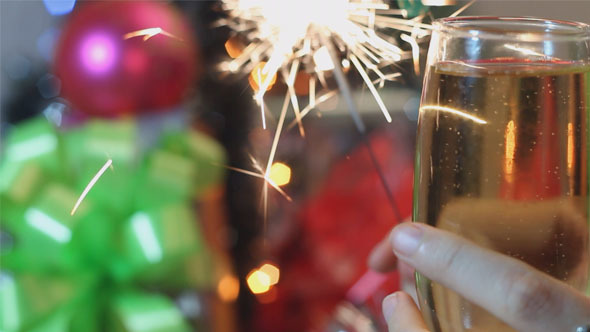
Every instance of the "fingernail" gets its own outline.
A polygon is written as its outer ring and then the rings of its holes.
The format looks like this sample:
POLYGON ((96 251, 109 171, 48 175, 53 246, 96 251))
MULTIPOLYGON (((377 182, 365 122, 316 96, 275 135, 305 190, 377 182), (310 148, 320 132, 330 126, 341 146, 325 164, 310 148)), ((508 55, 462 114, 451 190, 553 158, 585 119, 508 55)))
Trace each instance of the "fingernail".
POLYGON ((384 298, 382 305, 382 310, 385 320, 388 321, 393 315, 396 305, 397 307, 398 298, 397 293, 393 293, 384 298))
POLYGON ((393 229, 391 236, 392 246, 395 252, 402 255, 409 256, 413 254, 418 248, 422 240, 423 234, 423 230, 415 224, 403 224, 393 229))

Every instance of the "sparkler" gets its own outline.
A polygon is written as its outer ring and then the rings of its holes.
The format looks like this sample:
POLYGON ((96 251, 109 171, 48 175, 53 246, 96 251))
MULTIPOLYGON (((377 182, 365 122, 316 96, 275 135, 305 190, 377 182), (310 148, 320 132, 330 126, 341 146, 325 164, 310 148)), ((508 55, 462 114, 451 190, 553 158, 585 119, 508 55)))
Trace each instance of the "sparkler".
POLYGON ((98 180, 109 167, 112 167, 112 159, 108 159, 107 161, 101 168, 94 177, 93 177, 85 188, 72 209, 70 215, 74 216, 74 214, 77 210, 79 206, 90 190, 95 184, 98 180))
MULTIPOLYGON (((297 98, 289 81, 293 81, 300 67, 303 72, 311 73, 310 82, 310 108, 314 108, 319 102, 315 99, 316 89, 329 90, 325 77, 327 73, 334 70, 335 66, 343 64, 346 68, 351 63, 369 89, 387 121, 391 123, 391 118, 387 109, 376 90, 371 76, 376 77, 380 85, 397 77, 394 64, 405 59, 413 59, 415 64, 419 63, 418 41, 429 35, 430 25, 422 22, 426 15, 421 15, 412 19, 405 18, 406 10, 392 9, 384 0, 327 0, 317 1, 311 0, 278 2, 271 0, 223 0, 223 7, 228 14, 227 18, 220 20, 217 24, 229 26, 248 42, 241 52, 236 52, 236 42, 231 39, 226 46, 234 58, 221 63, 219 68, 224 71, 250 73, 261 61, 265 62, 262 71, 263 80, 259 83, 253 98, 263 109, 263 98, 273 79, 278 74, 288 71, 289 75, 283 75, 290 94, 291 103, 301 135, 305 135, 300 121, 304 116, 300 110, 297 98), (326 42, 322 41, 320 35, 327 35, 329 43, 335 44, 339 54, 339 60, 334 62, 327 53, 326 42), (400 41, 393 36, 400 31, 404 33, 400 41), (408 45, 412 49, 407 51, 400 47, 399 43, 408 45), (320 87, 315 86, 316 81, 320 81, 320 87)), ((262 122, 265 126, 264 112, 261 112, 262 122)))
MULTIPOLYGON (((222 6, 228 16, 217 22, 219 26, 227 26, 236 33, 225 45, 231 59, 221 63, 218 68, 224 72, 249 74, 256 84, 251 84, 255 91, 253 98, 260 107, 262 127, 266 129, 264 95, 275 82, 277 76, 281 76, 288 89, 285 97, 265 170, 260 169, 258 173, 241 169, 233 169, 246 174, 252 173, 266 181, 263 190, 265 221, 268 184, 274 187, 268 177, 283 127, 286 111, 290 104, 296 118, 287 128, 297 125, 301 136, 306 135, 301 120, 320 104, 330 99, 339 91, 343 96, 355 124, 367 147, 396 216, 400 216, 387 183, 366 136, 366 130, 351 95, 349 85, 343 73, 344 69, 354 68, 368 88, 387 121, 393 121, 375 86, 382 87, 386 81, 393 81, 400 75, 395 66, 400 60, 411 59, 414 64, 414 71, 419 75, 419 42, 429 34, 432 26, 424 22, 427 16, 422 14, 411 19, 407 18, 407 10, 391 8, 386 0, 312 0, 290 1, 260 0, 222 0, 222 6), (300 100, 295 92, 294 83, 298 75, 304 73, 309 76, 309 101, 305 107, 301 107, 300 100), (328 85, 327 76, 334 77, 338 85, 338 91, 328 85)), ((472 1, 450 16, 455 16, 471 5, 472 1)))
POLYGON ((219 165, 233 171, 234 171, 251 176, 262 179, 264 183, 262 194, 262 198, 264 218, 264 223, 263 225, 266 233, 266 225, 268 206, 268 186, 270 186, 282 195, 287 201, 292 202, 292 198, 282 189, 280 188, 281 184, 276 182, 273 178, 271 173, 272 165, 268 167, 266 173, 262 168, 259 163, 254 157, 250 156, 253 167, 256 169, 256 172, 239 168, 234 167, 225 165, 219 165))
POLYGON ((283 129, 286 112, 290 104, 296 118, 289 128, 297 124, 301 137, 306 135, 301 120, 318 105, 336 95, 336 90, 329 87, 326 78, 331 73, 337 81, 338 88, 345 100, 355 124, 367 147, 397 218, 399 213, 390 190, 369 143, 365 137, 366 131, 351 95, 342 67, 356 70, 373 96, 387 122, 392 121, 389 111, 379 95, 375 83, 381 88, 386 81, 395 80, 399 75, 393 65, 404 59, 413 59, 417 74, 419 70, 419 55, 418 40, 427 36, 431 26, 422 22, 426 15, 410 19, 405 18, 406 11, 392 8, 383 0, 357 1, 346 0, 296 1, 278 2, 271 0, 223 0, 223 8, 228 12, 228 17, 219 21, 219 25, 225 25, 237 32, 248 44, 240 50, 237 40, 230 38, 225 46, 232 59, 221 63, 219 68, 223 71, 250 73, 256 84, 251 84, 255 90, 254 99, 260 108, 262 126, 266 128, 263 96, 279 75, 284 79, 287 90, 265 170, 255 172, 232 168, 237 171, 265 179, 263 191, 264 211, 266 220, 267 184, 276 188, 269 180, 268 174, 273 163, 279 139, 283 129), (309 74, 309 102, 302 109, 294 87, 295 80, 300 71, 309 74), (393 32, 405 32, 400 42, 395 38, 393 32), (405 51, 399 46, 399 42, 408 44, 411 50, 405 51))

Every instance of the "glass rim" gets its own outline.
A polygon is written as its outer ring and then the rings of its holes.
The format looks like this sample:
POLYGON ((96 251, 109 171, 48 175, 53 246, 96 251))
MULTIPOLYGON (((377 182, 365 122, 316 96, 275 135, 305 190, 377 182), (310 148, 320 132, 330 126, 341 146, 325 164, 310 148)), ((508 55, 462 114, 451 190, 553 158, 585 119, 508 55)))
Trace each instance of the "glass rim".
POLYGON ((460 37, 475 37, 489 39, 516 39, 526 41, 557 40, 568 40, 579 41, 590 40, 590 25, 585 23, 572 21, 540 18, 521 16, 507 17, 495 16, 463 16, 461 17, 450 17, 438 19, 433 22, 433 30, 437 32, 454 35, 460 37))

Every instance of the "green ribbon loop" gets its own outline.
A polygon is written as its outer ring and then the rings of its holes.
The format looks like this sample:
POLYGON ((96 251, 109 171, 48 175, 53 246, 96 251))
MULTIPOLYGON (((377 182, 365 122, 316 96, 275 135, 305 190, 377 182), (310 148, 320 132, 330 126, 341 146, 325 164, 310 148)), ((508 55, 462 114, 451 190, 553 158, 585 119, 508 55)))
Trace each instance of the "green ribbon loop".
POLYGON ((164 136, 162 145, 164 149, 177 154, 186 156, 192 160, 195 170, 195 175, 193 183, 195 194, 199 195, 213 184, 218 183, 222 180, 225 173, 222 166, 226 163, 225 153, 221 145, 211 138, 194 130, 188 133, 178 133, 180 132, 169 133, 164 136))
POLYGON ((69 188, 57 183, 50 183, 43 188, 36 199, 29 205, 24 207, 22 215, 18 219, 8 223, 11 227, 16 246, 8 256, 6 266, 18 271, 70 271, 77 268, 76 264, 78 260, 76 249, 71 246, 72 240, 76 226, 86 213, 86 209, 82 208, 74 217, 69 214, 72 204, 77 199, 77 195, 69 188))
POLYGON ((117 295, 112 302, 112 312, 115 319, 110 331, 117 332, 190 332, 191 330, 184 320, 181 313, 168 298, 161 295, 135 292, 126 292, 117 295))
POLYGON ((0 160, 0 189, 2 229, 13 238, 13 246, 1 248, 2 270, 0 274, 0 331, 15 332, 102 331, 106 320, 109 331, 146 332, 182 332, 190 330, 181 313, 166 296, 142 292, 142 287, 175 290, 193 286, 211 288, 211 258, 201 236, 192 200, 222 179, 225 156, 221 147, 211 139, 200 134, 188 132, 167 134, 156 148, 141 155, 138 146, 138 129, 133 121, 92 121, 83 126, 60 133, 42 117, 17 126, 6 136, 4 157, 0 160), (106 171, 94 185, 74 215, 69 214, 83 190, 108 159, 112 159, 113 169, 106 171))
POLYGON ((5 152, 3 158, 7 166, 20 165, 32 161, 38 161, 44 168, 57 172, 60 166, 60 162, 58 152, 58 146, 59 142, 56 131, 50 123, 41 117, 28 121, 16 127, 12 128, 5 142, 5 152))
POLYGON ((201 239, 196 225, 197 219, 191 209, 184 205, 169 205, 158 209, 139 211, 133 214, 125 223, 122 230, 123 239, 123 253, 128 266, 133 269, 132 274, 143 280, 150 281, 162 281, 166 282, 166 278, 173 278, 177 269, 190 254, 202 249, 201 239))
POLYGON ((89 275, 69 276, 53 276, 24 273, 14 274, 4 272, 0 274, 0 298, 2 302, 2 308, 0 312, 0 331, 27 331, 39 325, 44 325, 47 319, 55 315, 62 315, 78 304, 92 283, 89 275))
POLYGON ((195 180, 195 172, 196 166, 191 159, 159 149, 153 152, 150 157, 142 175, 138 188, 136 199, 136 206, 140 209, 144 209, 156 206, 162 206, 176 202, 180 202, 188 200, 192 196, 195 180))

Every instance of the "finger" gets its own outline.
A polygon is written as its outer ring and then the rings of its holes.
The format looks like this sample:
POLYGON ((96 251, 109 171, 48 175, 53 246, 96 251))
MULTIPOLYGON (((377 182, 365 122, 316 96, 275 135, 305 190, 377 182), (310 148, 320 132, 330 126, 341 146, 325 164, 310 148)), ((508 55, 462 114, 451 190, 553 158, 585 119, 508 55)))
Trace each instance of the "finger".
MULTIPOLYGON (((369 255, 367 261, 367 265, 372 269, 378 272, 390 272, 396 269, 398 262, 397 258, 393 252, 389 238, 389 233, 384 239, 375 246, 369 255)), ((406 218, 403 222, 407 222, 411 220, 410 218, 406 218)))
POLYGON ((399 260, 397 264, 397 268, 399 272, 400 280, 400 286, 401 290, 405 292, 412 297, 415 303, 418 303, 417 298, 415 278, 415 268, 408 264, 403 261, 399 260))
POLYGON ((379 272, 390 272, 396 268, 397 259, 392 250, 391 243, 387 237, 377 244, 369 255, 367 265, 372 269, 379 272))
POLYGON ((394 228, 391 235, 393 249, 400 259, 408 263, 432 280, 454 290, 468 300, 486 309, 516 329, 523 331, 573 331, 577 325, 587 324, 590 317, 590 301, 579 292, 567 285, 558 281, 520 261, 477 246, 458 236, 423 224, 407 223, 394 228))
POLYGON ((383 301, 382 310, 387 323, 389 332, 429 332, 416 305, 408 294, 401 292, 396 292, 386 297, 383 301))

